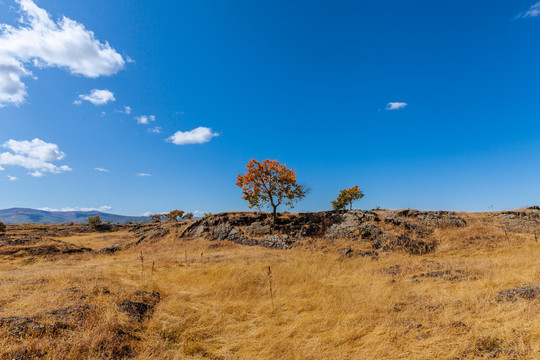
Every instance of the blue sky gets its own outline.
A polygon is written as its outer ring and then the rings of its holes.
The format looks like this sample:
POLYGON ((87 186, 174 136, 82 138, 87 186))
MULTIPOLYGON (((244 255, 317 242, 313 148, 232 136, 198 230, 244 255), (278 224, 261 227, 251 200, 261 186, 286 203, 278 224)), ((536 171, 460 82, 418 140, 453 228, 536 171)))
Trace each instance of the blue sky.
POLYGON ((540 6, 533 1, 253 1, 118 1, 0 0, 0 134, 0 208, 19 207, 70 209, 100 208, 109 212, 134 215, 177 209, 214 212, 248 209, 234 181, 250 159, 276 159, 296 170, 299 181, 312 187, 310 195, 295 208, 299 211, 327 210, 340 189, 359 185, 367 195, 356 203, 357 208, 405 208, 469 210, 507 209, 540 203, 540 6))

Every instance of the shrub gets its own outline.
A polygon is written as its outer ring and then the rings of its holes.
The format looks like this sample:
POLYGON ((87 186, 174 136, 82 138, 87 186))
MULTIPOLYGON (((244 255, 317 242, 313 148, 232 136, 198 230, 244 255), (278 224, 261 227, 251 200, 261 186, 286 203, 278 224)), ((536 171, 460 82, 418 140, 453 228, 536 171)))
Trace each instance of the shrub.
POLYGON ((88 225, 94 228, 97 228, 102 223, 101 219, 99 215, 94 216, 88 217, 87 222, 88 225))

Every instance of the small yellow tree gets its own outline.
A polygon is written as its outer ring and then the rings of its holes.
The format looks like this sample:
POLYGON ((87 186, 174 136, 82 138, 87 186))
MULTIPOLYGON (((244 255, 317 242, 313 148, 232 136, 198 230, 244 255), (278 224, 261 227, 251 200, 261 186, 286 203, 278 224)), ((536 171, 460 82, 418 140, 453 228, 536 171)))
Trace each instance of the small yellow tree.
POLYGON ((357 185, 348 189, 341 190, 336 200, 332 201, 331 202, 333 210, 339 210, 344 209, 348 204, 350 209, 352 209, 352 203, 356 200, 361 199, 364 195, 357 185))

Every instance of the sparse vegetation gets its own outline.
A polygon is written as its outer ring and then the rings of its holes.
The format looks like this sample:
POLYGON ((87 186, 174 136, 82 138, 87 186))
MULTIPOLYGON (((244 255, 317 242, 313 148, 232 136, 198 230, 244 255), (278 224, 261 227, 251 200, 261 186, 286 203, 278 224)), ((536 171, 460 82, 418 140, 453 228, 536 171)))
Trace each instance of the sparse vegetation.
POLYGON ((252 158, 248 164, 246 174, 238 174, 236 186, 242 187, 243 199, 249 202, 249 208, 261 208, 267 204, 272 210, 274 221, 277 217, 277 209, 280 205, 284 205, 293 208, 295 203, 303 199, 310 190, 304 185, 298 185, 296 177, 296 172, 275 160, 270 160, 266 159, 262 163, 252 158))
POLYGON ((6 230, 6 225, 2 222, 0 222, 0 233, 5 232, 6 230))

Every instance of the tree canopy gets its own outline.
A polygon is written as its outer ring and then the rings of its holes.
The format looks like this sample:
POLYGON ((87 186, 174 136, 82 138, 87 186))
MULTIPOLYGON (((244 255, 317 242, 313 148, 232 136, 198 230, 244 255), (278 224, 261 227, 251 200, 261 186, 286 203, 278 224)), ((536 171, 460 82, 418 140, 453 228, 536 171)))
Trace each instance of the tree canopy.
POLYGON ((333 210, 339 210, 344 209, 348 204, 350 209, 352 209, 352 203, 356 200, 361 199, 364 195, 357 185, 348 189, 341 190, 336 200, 332 201, 331 202, 333 210))
POLYGON ((246 166, 247 169, 246 174, 238 174, 236 185, 242 189, 243 199, 249 202, 249 208, 261 208, 266 205, 272 209, 274 221, 277 216, 277 206, 284 205, 293 208, 295 203, 299 201, 305 197, 309 190, 305 185, 298 185, 296 177, 296 172, 275 160, 266 159, 262 163, 252 158, 246 166))

